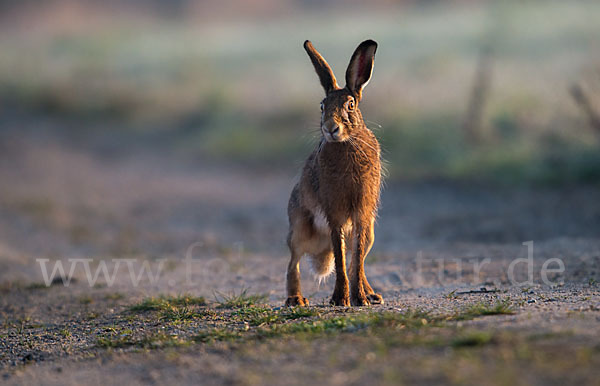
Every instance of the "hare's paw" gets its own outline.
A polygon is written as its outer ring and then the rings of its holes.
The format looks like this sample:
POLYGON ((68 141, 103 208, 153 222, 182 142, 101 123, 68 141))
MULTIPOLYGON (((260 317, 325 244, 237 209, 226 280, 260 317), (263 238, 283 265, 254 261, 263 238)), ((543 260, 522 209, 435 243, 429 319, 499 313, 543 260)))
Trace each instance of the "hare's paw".
POLYGON ((305 298, 300 295, 295 295, 287 298, 286 303, 285 301, 285 306, 289 307, 302 306, 307 306, 309 305, 309 301, 305 298))
POLYGON ((383 305, 384 303, 384 301, 381 295, 376 293, 373 293, 366 296, 371 305, 383 305))
POLYGON ((330 301, 330 305, 337 306, 343 306, 347 307, 350 306, 350 300, 348 295, 337 295, 334 293, 330 301))
POLYGON ((363 293, 362 294, 358 294, 351 297, 351 304, 354 306, 367 306, 371 304, 367 296, 363 293))

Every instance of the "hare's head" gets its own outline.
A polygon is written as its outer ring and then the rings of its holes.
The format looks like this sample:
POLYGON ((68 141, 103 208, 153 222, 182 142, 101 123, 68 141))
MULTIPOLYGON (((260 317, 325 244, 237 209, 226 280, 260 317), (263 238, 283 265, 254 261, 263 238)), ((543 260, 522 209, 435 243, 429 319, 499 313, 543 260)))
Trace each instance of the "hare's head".
POLYGON ((364 122, 358 106, 362 96, 362 91, 371 78, 377 44, 372 40, 366 40, 357 47, 351 59, 346 72, 346 85, 343 89, 338 86, 336 79, 330 66, 314 47, 311 42, 307 40, 304 45, 318 75, 326 94, 325 98, 321 103, 321 130, 325 139, 329 142, 342 142, 351 137, 354 130, 361 130, 364 126, 364 122))

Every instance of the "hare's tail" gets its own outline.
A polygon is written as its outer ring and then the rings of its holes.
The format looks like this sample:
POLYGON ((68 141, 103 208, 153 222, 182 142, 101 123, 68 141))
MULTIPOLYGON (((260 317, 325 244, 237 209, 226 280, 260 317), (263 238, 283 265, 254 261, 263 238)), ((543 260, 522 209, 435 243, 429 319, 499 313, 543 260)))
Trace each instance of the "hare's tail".
POLYGON ((313 271, 317 280, 319 284, 331 274, 334 270, 334 256, 331 250, 326 252, 318 255, 313 256, 312 255, 310 259, 312 264, 313 271))

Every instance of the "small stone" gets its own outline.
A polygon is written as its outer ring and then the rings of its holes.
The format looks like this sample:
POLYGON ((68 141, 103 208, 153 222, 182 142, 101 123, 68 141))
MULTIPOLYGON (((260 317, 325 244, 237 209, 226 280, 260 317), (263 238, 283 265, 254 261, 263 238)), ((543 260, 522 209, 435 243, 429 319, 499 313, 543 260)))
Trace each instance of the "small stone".
POLYGON ((536 300, 534 299, 529 299, 528 298, 527 303, 536 303, 536 300))
POLYGON ((33 360, 34 358, 32 353, 28 353, 26 354, 22 357, 22 361, 24 362, 33 360))

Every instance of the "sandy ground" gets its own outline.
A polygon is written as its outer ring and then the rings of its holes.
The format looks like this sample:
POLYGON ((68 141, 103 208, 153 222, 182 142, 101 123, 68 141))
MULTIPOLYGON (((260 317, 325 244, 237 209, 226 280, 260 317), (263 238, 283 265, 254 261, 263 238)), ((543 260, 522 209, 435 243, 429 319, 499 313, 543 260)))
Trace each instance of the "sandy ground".
MULTIPOLYGON (((509 301, 515 313, 479 318, 464 323, 471 328, 512 335, 499 339, 494 352, 481 349, 476 372, 462 354, 446 349, 415 346, 395 348, 369 365, 372 340, 353 334, 304 340, 289 338, 237 344, 215 343, 152 350, 100 348, 96 341, 105 329, 125 326, 134 331, 163 327, 148 315, 132 316, 128 307, 149 296, 188 294, 206 297, 209 309, 222 295, 243 292, 266 294, 269 306, 280 307, 285 299, 284 273, 288 257, 284 241, 287 230, 286 202, 295 178, 294 171, 253 171, 237 166, 220 167, 179 163, 161 154, 101 155, 54 141, 43 135, 22 139, 12 131, 2 137, 0 179, 0 381, 16 384, 197 383, 221 384, 302 383, 307 375, 329 384, 376 382, 381 383, 505 383, 515 378, 521 383, 556 384, 572 383, 597 384, 600 349, 600 209, 597 186, 524 187, 491 187, 479 184, 440 182, 389 182, 384 190, 374 249, 367 260, 367 274, 374 288, 383 294, 386 304, 376 309, 399 312, 417 308, 437 314, 450 314, 477 302, 509 301), (516 342, 530 341, 540 333, 553 335, 550 342, 535 343, 535 350, 546 353, 564 352, 567 358, 585 358, 547 370, 537 362, 503 362, 505 367, 494 365, 496 356, 509 357, 516 342), (69 287, 57 282, 46 288, 39 259, 46 259, 49 272, 61 260, 67 273, 77 260, 69 287), (103 264, 116 275, 113 284, 101 277, 90 287, 84 268, 87 260, 92 273, 103 264), (134 284, 143 265, 157 275, 154 281, 144 275, 134 284)), ((304 295, 325 314, 343 312, 326 306, 334 282, 316 283, 307 264, 302 265, 304 295)), ((178 334, 197 333, 211 324, 202 319, 187 324, 178 334)), ((465 327, 459 322, 452 329, 465 327)))

